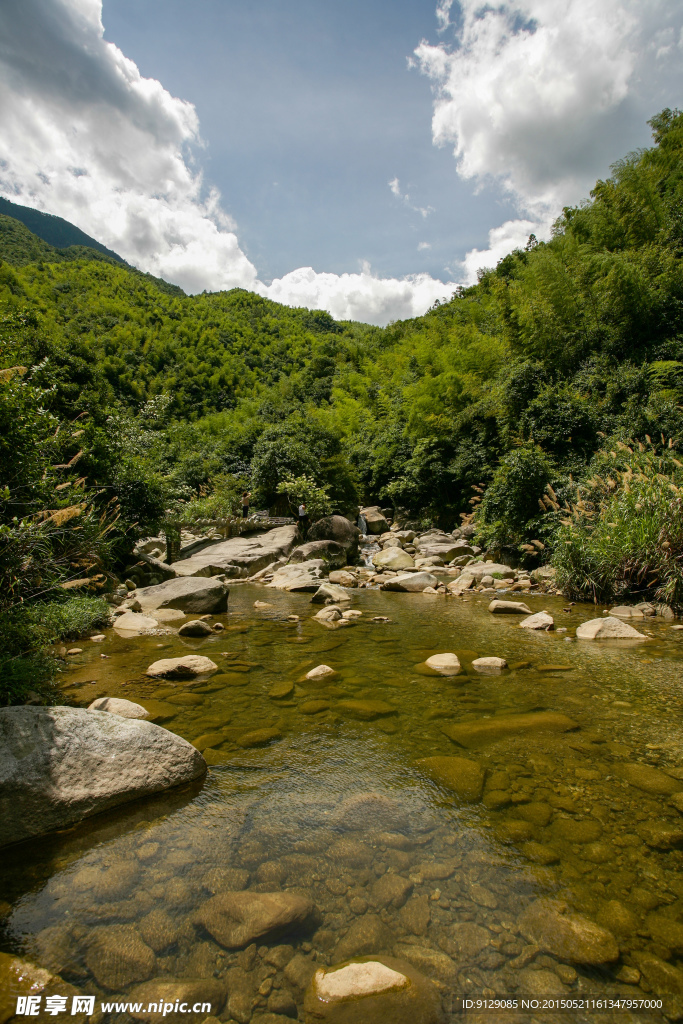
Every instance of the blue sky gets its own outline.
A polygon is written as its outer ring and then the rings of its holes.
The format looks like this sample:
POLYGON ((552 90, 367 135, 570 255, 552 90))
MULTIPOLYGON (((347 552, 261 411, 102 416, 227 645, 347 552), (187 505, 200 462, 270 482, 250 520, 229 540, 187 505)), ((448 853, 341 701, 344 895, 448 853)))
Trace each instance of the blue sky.
POLYGON ((510 203, 489 188, 477 195, 471 183, 459 180, 450 147, 435 147, 431 138, 432 95, 429 80, 416 69, 408 69, 408 59, 423 37, 439 40, 434 0, 326 3, 315 0, 245 2, 241 0, 103 0, 104 36, 118 45, 148 77, 158 78, 172 94, 190 100, 196 107, 207 148, 201 159, 208 179, 220 188, 224 206, 237 221, 241 245, 265 281, 305 264, 334 273, 357 270, 364 259, 382 276, 401 276, 423 270, 445 281, 453 278, 454 263, 475 246, 485 248, 489 227, 515 215, 510 203), (397 178, 406 203, 391 192, 388 182, 397 178))
POLYGON ((335 317, 381 324, 420 313, 527 240, 530 231, 545 239, 563 206, 579 202, 616 159, 650 142, 646 119, 666 106, 683 106, 683 5, 677 0, 500 0, 488 6, 477 0, 193 0, 0 0, 0 195, 70 220, 139 267, 194 292, 243 287, 288 304, 328 309, 335 317))

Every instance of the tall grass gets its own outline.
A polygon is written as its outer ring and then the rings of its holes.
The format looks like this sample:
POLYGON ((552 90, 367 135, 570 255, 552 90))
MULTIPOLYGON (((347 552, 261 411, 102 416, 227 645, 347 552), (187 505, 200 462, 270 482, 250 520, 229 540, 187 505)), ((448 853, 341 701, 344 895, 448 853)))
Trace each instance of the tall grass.
POLYGON ((683 607, 683 464, 676 456, 672 441, 661 440, 661 447, 647 437, 645 441, 615 442, 598 453, 592 463, 590 477, 574 489, 573 498, 561 507, 551 487, 546 488, 545 505, 559 521, 553 558, 559 584, 568 596, 603 602, 636 597, 664 602, 675 607, 683 607))

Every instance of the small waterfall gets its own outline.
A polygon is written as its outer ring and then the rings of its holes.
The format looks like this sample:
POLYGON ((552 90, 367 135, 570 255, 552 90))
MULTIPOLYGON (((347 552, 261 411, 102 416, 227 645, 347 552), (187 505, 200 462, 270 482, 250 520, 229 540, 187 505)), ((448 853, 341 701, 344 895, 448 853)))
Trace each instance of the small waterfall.
POLYGON ((365 536, 367 533, 367 524, 365 518, 362 514, 359 514, 357 522, 358 527, 362 535, 365 536))

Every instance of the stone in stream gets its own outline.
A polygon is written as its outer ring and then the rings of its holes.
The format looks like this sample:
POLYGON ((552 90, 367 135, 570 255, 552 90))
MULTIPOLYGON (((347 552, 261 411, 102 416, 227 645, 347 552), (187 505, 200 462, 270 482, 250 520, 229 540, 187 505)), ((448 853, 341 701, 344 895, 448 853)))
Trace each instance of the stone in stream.
POLYGON ((304 1003, 305 1019, 323 1024, 437 1024, 443 1024, 445 1018, 438 989, 432 982, 421 974, 408 962, 388 957, 372 956, 317 969, 305 994, 304 1003))
POLYGON ((542 611, 531 615, 526 618, 519 623, 520 628, 532 630, 552 630, 554 627, 554 619, 547 611, 542 611))
MULTIPOLYGON (((244 571, 245 576, 250 576, 280 560, 286 560, 301 538, 296 523, 265 531, 257 529, 247 534, 210 544, 193 553, 189 557, 173 563, 173 568, 179 575, 195 579, 225 571, 235 566, 244 571)), ((204 609, 210 611, 215 609, 204 609)))
POLYGON ((297 547, 291 553, 288 564, 292 565, 316 559, 321 559, 325 565, 326 569, 339 569, 347 564, 347 551, 343 546, 335 541, 327 539, 312 540, 297 547))
POLYGON ((324 624, 328 623, 332 623, 342 619, 342 611, 338 606, 330 605, 319 610, 313 618, 317 621, 324 624))
POLYGON ((683 828, 668 821, 648 821, 640 826, 638 831, 646 844, 652 848, 664 850, 677 849, 683 846, 683 828))
POLYGON ((314 715, 324 711, 329 710, 330 704, 328 700, 320 699, 315 699, 304 702, 298 706, 298 711, 305 715, 314 715))
POLYGON ((389 525, 386 519, 380 510, 379 506, 373 506, 360 509, 360 515, 364 518, 368 534, 380 534, 389 531, 389 525))
POLYGON ((477 562, 473 562, 464 567, 461 578, 468 576, 474 579, 476 583, 480 583, 484 576, 490 576, 495 579, 507 579, 513 582, 515 575, 515 571, 508 566, 499 563, 477 562))
POLYGON ((488 609, 490 613, 497 614, 520 614, 531 615, 531 610, 527 605, 522 602, 504 601, 495 599, 490 602, 488 609))
POLYGON ((413 889, 413 883, 400 875, 387 872, 378 879, 371 888, 370 897, 373 905, 379 908, 384 908, 391 906, 397 909, 403 906, 413 889))
POLYGON ((446 986, 453 988, 457 982, 458 968, 454 961, 446 954, 430 947, 409 943, 400 943, 395 948, 396 955, 428 976, 436 979, 446 986))
POLYGON ((329 580, 330 584, 341 586, 348 588, 354 588, 358 586, 358 581, 355 575, 344 569, 332 571, 329 576, 329 580))
POLYGON ((511 736, 527 733, 550 732, 565 732, 577 729, 578 725, 566 715, 558 712, 548 711, 544 712, 532 712, 524 714, 500 715, 474 721, 443 726, 441 731, 457 744, 466 748, 475 748, 511 736))
POLYGON ((468 802, 475 802, 481 799, 484 782, 484 773, 476 762, 464 758, 445 756, 435 756, 419 760, 415 763, 418 768, 424 771, 434 780, 454 793, 461 799, 468 802))
MULTIPOLYGON (((669 994, 683 998, 683 970, 662 960, 650 952, 632 951, 633 960, 642 973, 645 979, 656 995, 669 994)), ((681 1004, 679 999, 675 1005, 676 1013, 674 1019, 680 1019, 681 1013, 681 1004)))
POLYGON ((115 992, 125 989, 133 983, 147 980, 155 973, 156 959, 153 952, 147 944, 143 942, 137 930, 133 925, 114 924, 97 927, 89 933, 86 943, 85 963, 99 984, 106 989, 115 992))
POLYGON ((382 585, 382 590, 405 592, 422 592, 428 587, 434 587, 439 584, 437 577, 430 573, 425 571, 418 571, 420 572, 407 573, 397 576, 385 581, 382 585))
POLYGON ((387 951, 393 949, 395 939, 392 932, 378 915, 367 913, 352 921, 347 933, 340 939, 334 951, 335 958, 340 962, 355 957, 366 955, 371 951, 387 951))
POLYGON ((452 653, 441 653, 427 657, 425 664, 430 668, 442 675, 449 676, 456 675, 460 672, 461 666, 458 657, 452 653))
POLYGON ((294 687, 294 683, 286 680, 274 684, 269 691, 268 696, 272 699, 280 699, 288 697, 293 693, 294 687))
POLYGON ((354 564, 358 555, 358 544, 360 536, 360 531, 356 525, 344 517, 336 514, 319 519, 310 526, 307 537, 310 542, 324 539, 333 541, 342 546, 346 553, 346 564, 354 564))
POLYGON ((609 610, 609 615, 625 619, 631 618, 642 619, 645 617, 643 612, 640 608, 631 606, 615 606, 609 610))
POLYGON ((538 899, 523 911, 517 922, 519 930, 526 940, 536 945, 544 952, 571 962, 595 966, 615 962, 619 957, 619 948, 611 932, 587 918, 570 912, 567 904, 554 899, 538 899))
POLYGON ((280 934, 291 929, 304 927, 312 923, 315 916, 315 904, 308 898, 296 892, 275 892, 269 893, 243 891, 224 893, 211 898, 202 905, 194 915, 193 921, 202 927, 222 946, 229 949, 243 948, 256 941, 266 939, 270 942, 280 934))
POLYGON ((606 616, 602 618, 590 620, 581 624, 576 631, 576 639, 625 639, 646 641, 648 638, 618 618, 610 616, 606 616))
POLYGON ((312 559, 296 564, 283 566, 275 572, 273 578, 266 587, 295 593, 299 592, 303 593, 316 592, 323 582, 322 573, 325 564, 322 559, 312 559))
POLYGON ((408 828, 409 820, 405 809, 395 800, 382 793, 374 792, 363 792, 353 794, 343 799, 336 809, 329 824, 335 828, 342 828, 350 831, 384 829, 400 832, 408 828))
POLYGON ((127 611, 117 617, 114 621, 114 628, 117 633, 127 637, 131 637, 148 633, 158 628, 159 623, 156 619, 138 612, 127 611))
POLYGON ((447 585, 447 589, 453 596, 460 596, 473 587, 475 580, 473 576, 464 576, 464 575, 447 585))
POLYGON ((275 727, 266 727, 247 732, 238 737, 235 741, 240 747, 247 749, 266 745, 275 740, 281 738, 282 734, 279 728, 275 727))
POLYGON ((187 679, 211 674, 217 671, 218 666, 207 657, 196 655, 188 655, 180 658, 161 659, 148 667, 146 675, 154 678, 187 679))
POLYGON ((656 943, 673 951, 676 956, 683 956, 683 924, 660 913, 650 913, 645 920, 645 928, 656 943))
POLYGON ((408 552, 404 551, 399 547, 387 547, 373 556, 372 561, 373 565, 379 568, 394 570, 403 570, 415 567, 415 561, 408 552))
POLYGON ((67 707, 18 706, 0 709, 0 846, 59 829, 124 802, 163 791, 198 778, 206 772, 206 764, 200 753, 184 739, 152 723, 67 707))
POLYGON ((152 612, 160 608, 170 608, 196 614, 226 612, 228 604, 228 588, 221 579, 186 577, 169 580, 155 586, 138 589, 135 595, 144 612, 152 612))
POLYGON ((485 928, 473 922, 458 922, 452 926, 448 939, 442 944, 444 949, 457 961, 470 961, 489 945, 492 937, 490 932, 485 928))
MULTIPOLYGON (((0 952, 0 1022, 16 1021, 17 1001, 20 996, 37 996, 41 1005, 43 997, 56 996, 67 996, 69 1008, 73 996, 81 994, 79 990, 62 979, 59 975, 6 952, 0 952)), ((69 1016, 69 1020, 77 1024, 85 1024, 88 1018, 86 1014, 80 1013, 75 1016, 69 1016)), ((38 1024, 54 1018, 43 1011, 39 1015, 35 1015, 38 1024)))
POLYGON ((473 660, 471 664, 473 669, 480 674, 497 674, 507 667, 507 660, 497 657, 483 657, 473 660))
POLYGON ((144 720, 150 718, 150 713, 142 706, 134 702, 120 698, 103 697, 97 699, 90 704, 87 709, 89 711, 100 711, 112 713, 125 718, 138 719, 144 720))
POLYGON ((178 635, 183 636, 199 638, 208 636, 213 634, 213 630, 209 623, 201 619, 194 619, 183 624, 178 630, 178 635))
POLYGON ((334 669, 326 665, 322 664, 310 670, 306 673, 305 678, 311 680, 315 680, 336 674, 334 669))
POLYGON ((351 597, 345 588, 328 582, 321 585, 311 599, 311 604, 318 604, 331 605, 350 601, 351 597))
POLYGON ((203 1007, 207 1002, 211 1007, 211 1012, 215 1021, 225 1004, 228 988, 226 980, 212 977, 203 977, 197 980, 157 978, 134 987, 128 995, 134 1007, 129 1011, 133 1019, 158 1024, 165 1020, 166 1012, 164 1006, 186 1003, 189 1009, 181 1015, 183 1020, 195 1024, 205 1020, 211 1021, 203 1007), (150 1006, 160 1007, 157 1012, 148 1010, 150 1006), (194 1005, 201 1008, 199 1012, 191 1012, 194 1005))
POLYGON ((396 713, 396 708, 381 700, 362 700, 350 700, 340 701, 336 706, 337 709, 350 717, 362 720, 371 720, 378 717, 396 713))
POLYGON ((676 794, 683 793, 683 785, 680 781, 649 765, 635 762, 618 765, 614 766, 614 773, 631 785, 649 794, 659 796, 669 796, 676 794))

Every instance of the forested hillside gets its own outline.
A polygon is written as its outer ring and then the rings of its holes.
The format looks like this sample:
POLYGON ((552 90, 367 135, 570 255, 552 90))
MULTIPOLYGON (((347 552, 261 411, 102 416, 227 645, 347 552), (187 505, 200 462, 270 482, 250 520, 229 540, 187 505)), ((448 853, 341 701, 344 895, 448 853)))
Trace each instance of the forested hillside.
MULTIPOLYGON (((679 483, 675 450, 683 427, 683 115, 666 110, 652 121, 654 146, 623 159, 580 207, 565 209, 548 244, 531 239, 466 289, 421 317, 382 328, 334 321, 326 312, 291 309, 241 290, 194 296, 93 253, 52 247, 0 219, 0 282, 2 365, 3 402, 0 477, 7 552, 14 519, 27 524, 47 510, 85 503, 95 516, 115 506, 117 518, 98 557, 103 568, 116 562, 137 533, 154 529, 170 506, 215 512, 232 507, 241 488, 248 485, 261 508, 283 500, 277 487, 291 478, 322 490, 330 508, 352 514, 359 504, 380 503, 415 519, 453 528, 475 506, 480 540, 492 549, 532 557, 527 541, 540 540, 577 592, 608 593, 628 585, 651 591, 666 577, 677 596, 675 542, 664 570, 660 564, 664 530, 679 483), (633 546, 650 545, 646 562, 634 560, 633 546), (648 499, 628 498, 648 479, 648 499), (607 521, 596 552, 594 527, 607 521)), ((4 592, 29 599, 46 591, 45 580, 29 585, 22 555, 4 592)))

